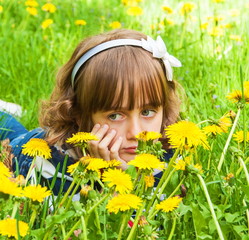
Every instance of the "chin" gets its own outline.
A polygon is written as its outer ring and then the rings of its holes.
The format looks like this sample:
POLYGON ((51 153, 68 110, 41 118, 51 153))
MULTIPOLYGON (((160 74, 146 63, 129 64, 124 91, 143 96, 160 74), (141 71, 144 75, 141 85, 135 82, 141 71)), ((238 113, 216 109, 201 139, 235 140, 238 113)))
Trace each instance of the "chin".
POLYGON ((124 161, 128 163, 130 161, 134 159, 136 155, 134 154, 130 155, 132 154, 124 154, 120 155, 120 158, 124 160, 124 161))

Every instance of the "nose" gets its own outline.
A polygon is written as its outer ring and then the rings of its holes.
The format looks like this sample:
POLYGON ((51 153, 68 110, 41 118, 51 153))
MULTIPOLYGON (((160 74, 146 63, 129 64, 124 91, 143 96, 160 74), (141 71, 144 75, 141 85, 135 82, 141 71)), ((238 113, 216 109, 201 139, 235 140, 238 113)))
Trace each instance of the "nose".
POLYGON ((135 136, 139 133, 143 131, 143 129, 141 119, 138 118, 140 117, 134 117, 130 119, 127 125, 127 133, 126 135, 127 139, 135 139, 135 136))

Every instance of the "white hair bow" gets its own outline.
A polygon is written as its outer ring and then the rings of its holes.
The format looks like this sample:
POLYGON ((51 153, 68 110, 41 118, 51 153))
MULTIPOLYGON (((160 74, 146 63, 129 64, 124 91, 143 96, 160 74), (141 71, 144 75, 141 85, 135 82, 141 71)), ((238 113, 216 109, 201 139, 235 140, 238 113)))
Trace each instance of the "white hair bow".
POLYGON ((166 46, 164 42, 160 36, 158 36, 156 40, 152 39, 151 37, 147 36, 147 40, 143 39, 141 39, 142 44, 142 48, 152 53, 153 55, 153 57, 162 59, 164 63, 166 72, 166 76, 168 81, 172 81, 173 77, 173 72, 172 67, 181 67, 182 65, 180 61, 176 58, 168 53, 167 50, 166 46))

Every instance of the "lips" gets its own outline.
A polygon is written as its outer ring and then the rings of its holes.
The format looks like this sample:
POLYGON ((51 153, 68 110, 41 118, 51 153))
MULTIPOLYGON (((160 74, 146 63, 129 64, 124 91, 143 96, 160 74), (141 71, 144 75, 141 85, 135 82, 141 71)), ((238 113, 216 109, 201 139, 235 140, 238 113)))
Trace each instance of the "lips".
POLYGON ((131 147, 123 148, 123 149, 126 153, 135 154, 136 154, 136 152, 137 146, 133 146, 131 147))

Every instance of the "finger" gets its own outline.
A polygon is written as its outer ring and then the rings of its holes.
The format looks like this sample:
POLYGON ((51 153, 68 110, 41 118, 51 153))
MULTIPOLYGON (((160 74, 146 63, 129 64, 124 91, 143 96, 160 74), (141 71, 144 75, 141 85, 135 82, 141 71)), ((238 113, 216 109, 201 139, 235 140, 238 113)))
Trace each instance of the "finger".
POLYGON ((121 146, 123 139, 122 137, 119 137, 113 145, 110 150, 110 158, 113 159, 119 160, 120 159, 119 154, 119 150, 121 146))
POLYGON ((119 137, 115 143, 113 145, 110 150, 110 160, 115 159, 121 162, 121 164, 120 168, 124 170, 126 170, 128 166, 127 167, 127 162, 120 158, 119 154, 119 150, 121 146, 123 139, 122 137, 119 137))
POLYGON ((104 138, 99 142, 98 149, 99 155, 105 160, 110 160, 110 155, 109 146, 111 142, 114 138, 116 134, 116 132, 113 128, 112 130, 108 132, 104 138))
POLYGON ((96 157, 100 157, 98 150, 98 146, 100 142, 101 142, 103 137, 104 137, 108 130, 109 126, 106 124, 105 124, 102 126, 101 126, 97 124, 93 127, 92 134, 94 131, 94 135, 100 140, 96 141, 89 141, 88 144, 88 149, 90 153, 90 155, 96 157))
POLYGON ((102 126, 99 124, 95 124, 91 132, 94 136, 100 128, 102 126))
POLYGON ((97 137, 99 140, 100 142, 101 140, 105 135, 107 132, 109 128, 110 127, 106 124, 105 124, 101 126, 98 126, 98 125, 92 129, 97 131, 94 133, 97 137))

